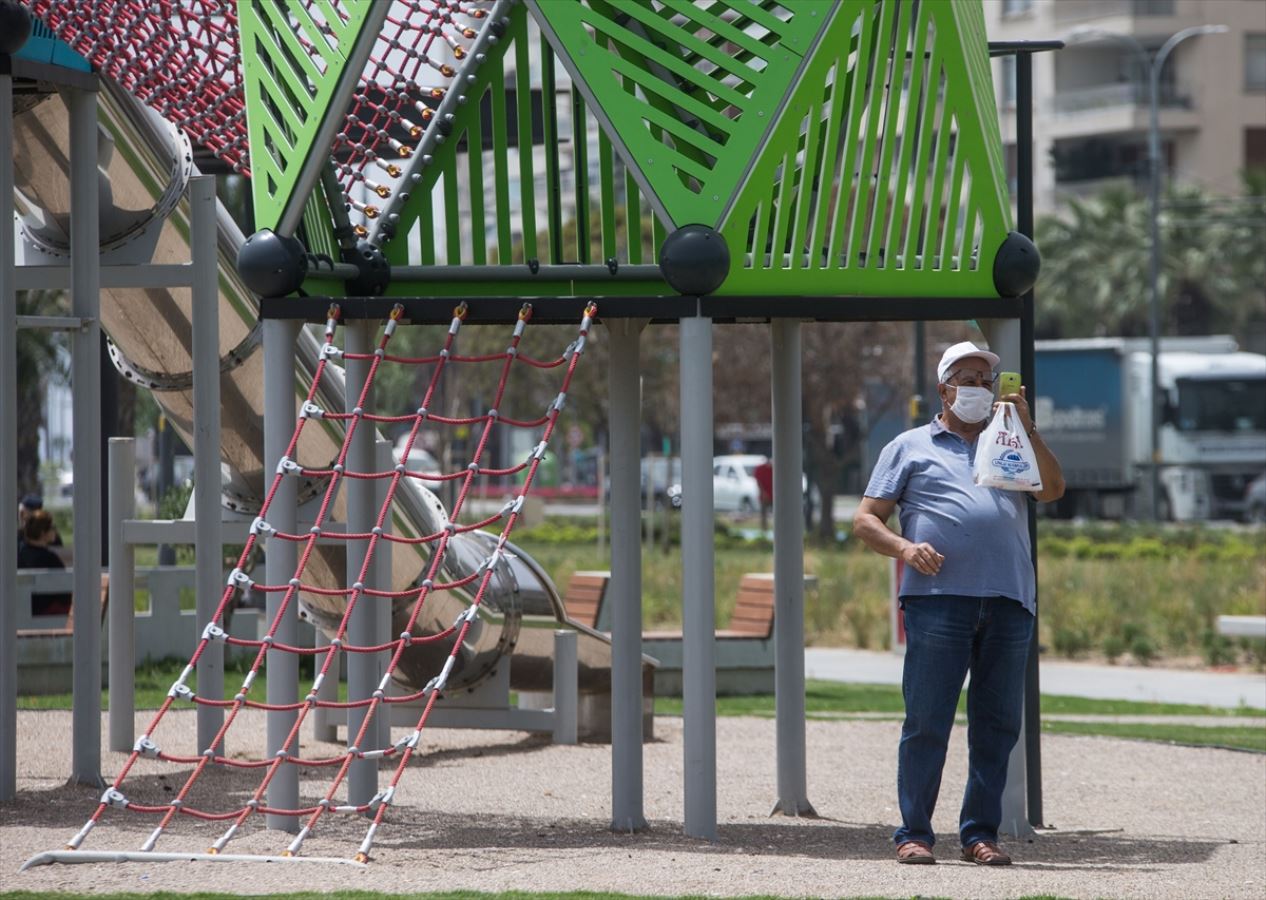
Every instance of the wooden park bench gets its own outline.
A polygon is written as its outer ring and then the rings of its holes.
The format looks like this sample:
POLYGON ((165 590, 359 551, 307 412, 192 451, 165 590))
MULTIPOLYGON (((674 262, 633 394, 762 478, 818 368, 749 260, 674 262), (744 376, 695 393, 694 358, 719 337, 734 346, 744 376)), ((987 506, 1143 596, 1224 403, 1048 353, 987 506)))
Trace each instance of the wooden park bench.
MULTIPOLYGON (((72 688, 74 656, 73 649, 74 621, 74 607, 65 615, 32 616, 30 611, 31 593, 19 586, 18 602, 26 606, 17 617, 20 626, 17 630, 18 691, 22 694, 38 694, 66 692, 72 688)), ((102 572, 98 601, 103 622, 108 606, 108 574, 102 572)), ((58 582, 74 576, 69 570, 48 570, 58 582)), ((23 574, 31 573, 44 578, 40 570, 26 570, 23 574)), ((103 653, 103 668, 106 660, 103 653)))
POLYGON ((595 630, 608 631, 609 612, 603 608, 610 577, 610 571, 576 571, 570 578, 563 599, 567 618, 595 630))
MULTIPOLYGON (((774 657, 773 634, 775 597, 773 573, 748 573, 741 576, 734 608, 726 628, 715 631, 716 690, 720 694, 771 693, 774 688, 774 657)), ((648 631, 643 633, 643 651, 660 661, 655 674, 655 692, 657 696, 680 695, 682 691, 683 637, 681 631, 648 631)))

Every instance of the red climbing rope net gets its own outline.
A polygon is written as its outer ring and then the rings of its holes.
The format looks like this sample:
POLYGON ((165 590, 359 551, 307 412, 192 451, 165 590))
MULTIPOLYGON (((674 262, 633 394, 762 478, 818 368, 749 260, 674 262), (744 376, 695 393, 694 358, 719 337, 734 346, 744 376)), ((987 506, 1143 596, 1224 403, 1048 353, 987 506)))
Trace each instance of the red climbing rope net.
MULTIPOLYGON (((251 174, 243 74, 243 56, 237 0, 21 0, 52 32, 101 72, 177 126, 237 172, 251 174)), ((488 18, 493 0, 390 0, 392 7, 370 53, 331 152, 349 212, 358 231, 365 233, 365 220, 378 217, 378 207, 361 199, 359 185, 384 200, 403 190, 408 177, 400 163, 413 155, 483 29, 497 26, 488 18)), ((296 15, 300 9, 329 40, 332 21, 348 22, 348 0, 292 0, 276 6, 314 66, 321 66, 320 53, 296 15)))
MULTIPOLYGON (((354 860, 367 863, 376 830, 393 802, 394 795, 476 617, 555 430, 597 309, 592 303, 584 310, 575 339, 555 358, 540 361, 519 351, 531 314, 531 304, 523 305, 504 352, 467 357, 456 353, 456 341, 467 311, 464 303, 456 309, 439 353, 424 358, 404 357, 386 352, 403 309, 395 307, 372 353, 349 353, 335 346, 340 310, 332 305, 325 328, 324 349, 289 442, 243 550, 193 654, 83 828, 66 845, 75 851, 111 808, 153 815, 160 820, 140 849, 150 853, 178 816, 228 825, 206 852, 218 856, 247 822, 261 814, 299 819, 303 825, 281 856, 295 856, 321 819, 332 814, 358 814, 372 819, 354 860), (350 471, 345 464, 358 429, 411 421, 404 461, 423 427, 464 425, 479 430, 469 462, 455 473, 427 474, 409 470, 404 462, 382 472, 350 471), (389 535, 386 528, 397 491, 406 477, 457 483, 456 497, 444 528, 415 538, 389 535), (463 364, 500 366, 491 408, 484 415, 461 418, 430 413, 440 385, 452 367, 463 364), (304 593, 345 598, 346 611, 326 648, 290 646, 276 639, 285 614, 304 593), (316 656, 315 676, 307 694, 295 703, 273 704, 251 699, 252 685, 263 672, 269 651, 316 656), (365 410, 376 378, 386 365, 430 366, 431 373, 418 409, 410 416, 380 416, 365 410), (188 684, 209 646, 216 641, 255 652, 248 671, 232 698, 198 697, 188 684), (247 708, 295 715, 282 747, 262 758, 244 758, 224 752, 226 734, 247 708), (300 728, 312 711, 324 708, 364 710, 358 733, 348 734, 347 751, 328 758, 305 758, 298 753, 300 728), (431 556, 419 585, 403 591, 369 589, 371 566, 383 541, 430 545, 431 556), (210 745, 188 755, 162 749, 157 739, 166 713, 179 706, 224 708, 224 718, 210 745), (335 496, 346 479, 385 479, 388 485, 371 530, 358 532, 326 530, 335 496), (293 477, 325 479, 326 484, 313 527, 303 534, 281 532, 268 522, 282 480, 293 477), (512 371, 518 366, 561 374, 558 393, 541 416, 518 419, 499 413, 512 371), (382 683, 371 695, 342 701, 321 699, 325 679, 337 677, 342 654, 390 653, 382 683), (357 605, 386 602, 405 597, 412 603, 408 623, 395 639, 379 645, 357 645, 348 640, 348 626, 357 605), (320 540, 363 543, 363 562, 350 587, 331 588, 304 579, 310 561, 320 540), (195 784, 214 767, 263 770, 262 779, 244 802, 218 810, 193 804, 195 784), (440 672, 421 689, 391 697, 385 690, 410 644, 454 640, 440 672), (267 790, 284 766, 335 769, 322 797, 297 809, 268 806, 267 790), (142 757, 186 767, 182 784, 166 802, 147 804, 127 799, 124 782, 142 757), (265 635, 256 641, 228 636, 224 616, 246 589, 283 595, 265 635), (352 412, 322 410, 315 400, 332 359, 368 361, 368 371, 352 412), (473 574, 448 582, 437 580, 454 534, 499 526, 495 547, 473 574), (246 568, 258 544, 266 540, 292 541, 302 545, 293 576, 284 585, 253 582, 246 568), (329 468, 310 468, 294 458, 303 429, 318 416, 342 423, 344 435, 336 460, 329 468), (520 492, 497 513, 466 524, 458 521, 478 479, 522 473, 520 492), (472 602, 450 627, 431 635, 411 633, 428 600, 438 593, 475 584, 472 602), (396 760, 387 787, 365 803, 339 803, 350 768, 356 760, 396 760), (541 437, 524 462, 509 468, 487 467, 483 457, 497 428, 530 429, 541 437), (375 720, 390 703, 418 703, 422 708, 410 733, 389 747, 372 750, 375 720)), ((198 799, 225 799, 223 792, 203 792, 198 799)))

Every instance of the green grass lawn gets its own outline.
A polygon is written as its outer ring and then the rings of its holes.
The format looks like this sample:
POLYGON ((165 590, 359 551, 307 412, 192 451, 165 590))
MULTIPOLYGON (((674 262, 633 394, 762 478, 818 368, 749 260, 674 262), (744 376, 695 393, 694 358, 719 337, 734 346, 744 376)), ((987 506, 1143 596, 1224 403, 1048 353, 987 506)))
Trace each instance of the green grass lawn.
POLYGON ((1196 726, 1179 723, 1141 723, 1058 721, 1045 720, 1042 725, 1043 733, 1085 735, 1199 746, 1206 746, 1266 753, 1266 727, 1258 725, 1240 726, 1196 726))
MULTIPOLYGON (((633 895, 621 893, 583 891, 539 893, 515 891, 492 893, 473 891, 456 891, 388 894, 360 891, 340 891, 325 893, 303 891, 290 893, 259 895, 257 900, 389 900, 501 900, 540 900, 558 898, 565 900, 662 900, 662 895, 633 895)), ((173 893, 169 892, 96 894, 31 892, 0 892, 0 900, 241 900, 241 896, 218 893, 173 893)), ((734 895, 734 900, 776 900, 775 895, 734 895)), ((702 900, 706 895, 677 895, 678 900, 702 900)), ((1039 897, 1021 897, 1017 900, 1060 900, 1046 895, 1039 897)), ((876 900, 878 899, 858 896, 853 900, 876 900)), ((933 896, 922 900, 937 900, 933 896)))
MULTIPOLYGON (((1107 700, 1044 694, 1040 700, 1043 713, 1063 715, 1128 716, 1164 716, 1263 717, 1266 713, 1246 708, 1227 708, 1184 704, 1107 700)), ((836 715, 852 713, 902 715, 904 710, 901 688, 895 685, 850 684, 809 679, 806 683, 806 712, 836 715)), ((717 697, 718 715, 774 715, 774 695, 717 697)), ((656 714, 680 715, 682 707, 681 697, 656 697, 656 714)), ((960 699, 959 712, 965 712, 965 693, 960 699)))
MULTIPOLYGON (((1230 748, 1266 753, 1266 726, 1233 724, 1237 717, 1261 717, 1263 712, 1245 708, 1225 708, 1194 705, 1091 699, 1058 695, 1042 695, 1041 710, 1047 715, 1215 717, 1228 719, 1226 726, 1195 726, 1183 723, 1146 723, 1044 721, 1043 730, 1048 733, 1096 735, 1121 738, 1230 748)), ((900 686, 855 684, 808 680, 805 692, 806 715, 810 718, 837 719, 851 716, 900 718, 905 711, 900 686)), ((141 668, 136 673, 136 705, 138 709, 157 709, 184 665, 170 661, 141 668)), ((717 715, 772 717, 776 713, 773 694, 717 697, 717 715)), ((72 696, 68 694, 19 697, 18 708, 29 710, 71 709, 72 696)), ((681 697, 656 697, 655 713, 664 716, 682 715, 681 697)), ((225 670, 225 695, 231 697, 240 684, 244 666, 230 664, 225 670)), ((250 695, 262 701, 266 696, 266 678, 260 677, 255 682, 250 695)), ((346 683, 340 683, 340 700, 346 700, 346 683)), ((965 695, 960 697, 959 712, 965 715, 965 695)), ((102 709, 108 708, 108 696, 103 690, 102 709)))
MULTIPOLYGON (((388 894, 360 891, 338 891, 326 893, 304 891, 290 893, 259 895, 258 900, 386 900, 393 897, 402 900, 539 900, 543 898, 563 898, 567 900, 663 900, 659 895, 633 895, 621 893, 584 891, 539 893, 516 891, 492 893, 473 891, 456 891, 388 894)), ((170 892, 89 894, 77 893, 18 892, 0 892, 0 900, 240 900, 242 896, 218 893, 174 893, 170 892)), ((773 895, 733 895, 734 900, 777 900, 773 895)), ((1052 895, 1022 896, 1016 900, 1062 900, 1052 895)), ((704 895, 677 895, 678 900, 703 900, 704 895)), ((877 900, 872 897, 856 896, 852 900, 877 900)), ((936 897, 919 897, 923 900, 936 900, 936 897)))

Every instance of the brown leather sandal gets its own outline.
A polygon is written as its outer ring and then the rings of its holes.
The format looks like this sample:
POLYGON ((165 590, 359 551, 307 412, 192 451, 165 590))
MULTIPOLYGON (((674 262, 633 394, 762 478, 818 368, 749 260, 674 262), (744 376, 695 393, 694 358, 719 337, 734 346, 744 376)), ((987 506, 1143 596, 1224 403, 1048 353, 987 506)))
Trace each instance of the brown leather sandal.
POLYGON ((980 841, 962 849, 962 859, 979 865, 998 866, 1003 866, 1012 864, 1012 858, 1001 850, 996 842, 980 841))
POLYGON ((905 841, 896 847, 897 861, 903 864, 934 864, 936 860, 929 845, 920 841, 905 841))

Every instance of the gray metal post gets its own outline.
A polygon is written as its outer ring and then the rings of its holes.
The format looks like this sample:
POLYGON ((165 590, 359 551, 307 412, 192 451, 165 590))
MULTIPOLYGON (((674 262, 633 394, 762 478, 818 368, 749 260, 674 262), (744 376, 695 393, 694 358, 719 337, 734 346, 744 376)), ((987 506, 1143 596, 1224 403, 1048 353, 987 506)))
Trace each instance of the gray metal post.
POLYGON ((99 599, 101 567, 101 470, 99 461, 101 424, 98 384, 100 365, 100 290, 97 96, 94 92, 70 88, 65 95, 70 114, 71 200, 71 313, 85 323, 72 337, 73 481, 76 558, 73 585, 73 642, 72 781, 101 786, 100 762, 101 740, 101 632, 99 599))
MULTIPOLYGON (((13 423, 17 418, 16 307, 14 235, 14 173, 12 152, 0 153, 0 422, 13 423)), ((17 683, 16 642, 17 612, 12 602, 0 602, 0 803, 16 797, 16 697, 17 683)), ((16 481, 17 469, 16 429, 8 428, 0 436, 0 598, 11 598, 17 595, 16 568, 16 520, 13 512, 18 504, 16 481)), ((12 76, 0 73, 0 147, 13 148, 13 107, 12 76)))
MULTIPOLYGON (((1028 781, 1026 728, 1022 718, 1020 736, 1011 752, 1002 801, 1002 830, 1018 837, 1030 836, 1034 831, 1027 814, 1028 781)), ((979 323, 984 333, 990 349, 1001 357, 1000 370, 1020 372, 1021 366, 1021 322, 1017 319, 983 320, 979 323)), ((1026 704, 1033 702, 1032 698, 1026 697, 1026 704)))
MULTIPOLYGON (((1159 110, 1160 76, 1167 58, 1177 45, 1188 38, 1203 34, 1225 33, 1229 29, 1222 25, 1203 25, 1186 28, 1172 35, 1159 49, 1151 60, 1149 70, 1149 135, 1148 146, 1150 251, 1149 270, 1150 293, 1149 322, 1151 411, 1150 432, 1151 466, 1151 515, 1153 522, 1161 519, 1161 492, 1160 469, 1163 459, 1160 442, 1160 425, 1164 409, 1159 380, 1160 324, 1162 302, 1160 284, 1162 261, 1162 239, 1160 227, 1160 214, 1162 169, 1159 110)), ((1135 40, 1135 45, 1142 51, 1141 45, 1135 40)))
MULTIPOLYGON (((1016 57, 1016 122, 1017 178, 1016 194, 1017 230, 1030 239, 1034 236, 1033 165, 1032 145, 1033 117, 1032 53, 1020 51, 1016 57)), ((1024 721, 1021 741, 1024 746, 1024 774, 1028 785, 1027 802, 1028 823, 1038 827, 1043 821, 1040 708, 1041 704, 1038 628, 1035 621, 1025 675, 1024 721)), ((1029 397, 1036 398, 1035 353, 1034 346, 1036 297, 1031 288, 1023 297, 1019 329, 1019 372, 1029 397)), ((1040 618, 1040 573, 1038 566, 1036 514, 1034 506, 1030 503, 1027 513, 1032 562, 1039 589, 1036 599, 1040 618)), ((1007 808, 1013 812, 1017 807, 1013 800, 1007 808)))
POLYGON ((553 709, 554 722, 553 742, 564 745, 575 745, 578 741, 578 665, 577 632, 569 629, 559 629, 554 632, 553 709))
MULTIPOLYGON (((374 577, 376 586, 385 589, 392 589, 392 543, 383 539, 377 545, 374 556, 374 577)), ((374 644, 384 644, 392 639, 392 613, 393 601, 379 597, 374 604, 374 644)), ((381 704, 375 717, 378 724, 378 748, 385 748, 391 745, 391 717, 389 709, 381 704)), ((378 436, 376 443, 376 470, 389 472, 395 465, 391 442, 378 436)), ((375 510, 381 510, 386 503, 390 480, 384 479, 376 481, 375 510)), ((385 652, 375 655, 376 677, 380 680, 385 673, 391 654, 385 652)), ((391 531, 391 512, 389 509, 383 523, 384 533, 391 531)))
MULTIPOLYGON (((281 458, 286 452, 294 426, 296 411, 295 382, 295 346, 301 325, 294 321, 269 319, 263 322, 264 364, 264 446, 265 472, 275 472, 281 458)), ((298 701, 298 659, 294 654, 269 649, 266 660, 267 676, 266 700, 271 705, 294 703, 298 701)), ((281 532, 295 533, 297 529, 297 481, 291 477, 283 477, 268 512, 268 523, 281 532)), ((266 579, 269 584, 285 584, 294 576, 297 563, 297 545, 291 541, 271 540, 266 549, 266 579)), ((298 772, 296 767, 288 765, 282 767, 268 787, 267 804, 273 808, 298 809, 298 772)), ((267 750, 270 757, 283 747, 297 716, 296 711, 270 711, 267 715, 267 750)), ((276 640, 292 645, 296 643, 298 630, 297 598, 293 598, 277 626, 276 640)), ((268 814, 266 818, 266 827, 295 833, 300 828, 295 817, 268 814)), ((283 597, 280 592, 267 592, 266 611, 269 623, 277 621, 283 597)), ((299 753, 298 745, 291 752, 299 753)))
POLYGON ((109 711, 108 748, 113 751, 128 751, 133 748, 135 736, 134 721, 135 624, 134 609, 134 548, 124 540, 123 521, 135 517, 135 439, 115 437, 108 440, 109 479, 108 484, 109 539, 108 673, 109 711))
POLYGON ((1152 521, 1161 521, 1161 496, 1160 473, 1161 453, 1159 433, 1163 409, 1159 388, 1159 346, 1161 298, 1160 291, 1161 258, 1160 203, 1161 159, 1159 119, 1159 76, 1164 60, 1159 54, 1151 63, 1149 73, 1149 115, 1148 170, 1150 252, 1149 259, 1149 310, 1150 384, 1151 399, 1150 408, 1150 512, 1152 521))
MULTIPOLYGON (((335 710, 319 706, 310 711, 309 718, 312 724, 312 735, 314 740, 332 742, 337 741, 337 727, 335 710)), ((320 686, 317 692, 318 701, 337 701, 341 661, 333 666, 330 676, 320 686)), ((330 639, 319 627, 314 632, 314 649, 325 650, 330 646, 330 639)), ((315 657, 318 670, 324 658, 323 654, 315 657)))
POLYGON ((612 672, 612 830, 622 832, 645 830, 641 660, 642 646, 642 551, 640 530, 640 438, 640 334, 648 320, 615 319, 605 322, 609 333, 610 477, 611 539, 609 597, 611 606, 612 672))
MULTIPOLYGON (((347 479, 343 486, 347 503, 347 531, 352 532, 367 532, 372 529, 376 515, 374 482, 363 479, 347 479)), ((373 470, 375 459, 375 432, 372 423, 352 419, 347 427, 355 427, 346 458, 347 471, 368 472, 373 470)), ((369 697, 377 687, 379 679, 377 660, 368 654, 354 653, 347 657, 348 698, 354 700, 369 697)), ((369 645, 375 642, 375 606, 382 600, 360 594, 348 622, 347 641, 354 645, 369 645)), ((352 762, 348 774, 348 802, 355 805, 368 802, 377 791, 377 760, 356 759, 352 762)), ((346 359, 346 412, 353 413, 358 411, 360 394, 369 374, 370 360, 346 359)), ((368 321, 352 321, 345 325, 345 352, 361 354, 372 352, 373 326, 368 321)), ((349 584, 355 584, 361 573, 367 554, 367 542, 350 540, 346 542, 346 569, 349 584)), ((365 707, 352 707, 347 710, 347 741, 349 747, 353 745, 367 713, 365 707)), ((365 737, 364 744, 376 741, 378 731, 374 727, 365 737)), ((375 587, 372 566, 365 580, 365 587, 375 587)), ((362 750, 377 749, 365 745, 362 750)))
POLYGON ((773 499, 775 606, 774 610, 777 801, 772 812, 792 816, 816 814, 807 797, 805 718, 804 605, 804 524, 802 486, 802 447, 801 323, 779 318, 771 323, 773 458, 773 499))
POLYGON ((693 317, 680 320, 680 398, 682 453, 683 661, 684 829, 687 835, 712 840, 716 835, 716 725, 714 537, 714 506, 712 474, 713 414, 712 319, 704 317, 693 317))
MULTIPOLYGON (((1162 300, 1160 286, 1162 263, 1162 240, 1159 222, 1162 167, 1159 114, 1160 76, 1167 58, 1179 43, 1194 36, 1225 33, 1230 30, 1224 25, 1199 25, 1182 29, 1169 37, 1153 56, 1134 35, 1084 26, 1076 28, 1068 35, 1070 40, 1103 38, 1123 44, 1134 54, 1148 80, 1148 178, 1150 255, 1149 260, 1149 323, 1151 412, 1150 423, 1150 442, 1149 511, 1153 521, 1159 520, 1161 501, 1160 467, 1162 462, 1159 432, 1163 409, 1159 388, 1159 362, 1160 324, 1162 300)), ((1019 79, 1020 73, 1017 68, 1017 97, 1024 98, 1019 79)), ((1016 62, 1027 64, 1027 54, 1020 53, 1016 62)))
MULTIPOLYGON (((191 223, 192 291, 192 352, 194 415, 195 610, 198 637, 212 618, 225 591, 223 571, 223 545, 221 537, 221 418, 215 181, 213 176, 197 176, 190 181, 189 192, 191 223)), ((197 666, 197 693, 204 697, 224 697, 224 645, 213 641, 206 646, 197 666)), ((200 752, 209 748, 224 722, 223 708, 199 705, 197 713, 197 745, 200 752)), ((227 754, 228 748, 221 744, 216 751, 227 754)))

